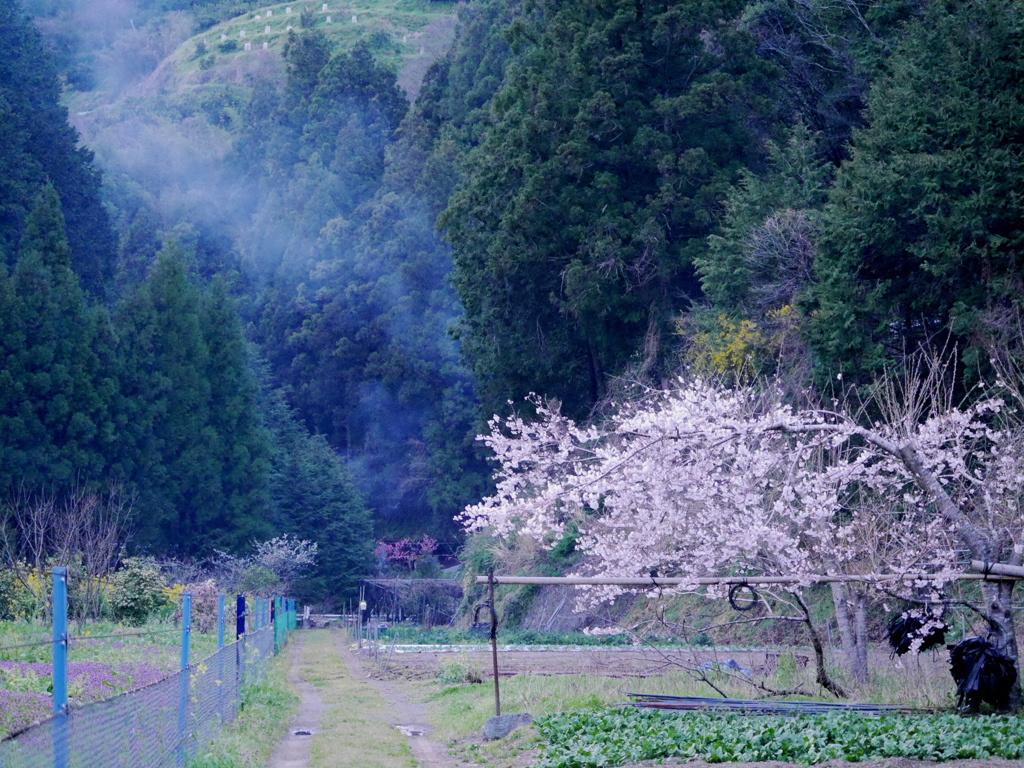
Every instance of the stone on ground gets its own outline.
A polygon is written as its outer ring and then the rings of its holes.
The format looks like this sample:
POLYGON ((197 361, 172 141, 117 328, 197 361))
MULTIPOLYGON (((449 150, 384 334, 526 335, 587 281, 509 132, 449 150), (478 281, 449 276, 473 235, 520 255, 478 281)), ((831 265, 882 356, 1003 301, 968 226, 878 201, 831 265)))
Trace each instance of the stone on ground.
POLYGON ((503 738, 519 727, 530 725, 533 720, 531 715, 527 713, 510 714, 490 717, 484 724, 482 730, 482 734, 485 739, 490 740, 503 738))

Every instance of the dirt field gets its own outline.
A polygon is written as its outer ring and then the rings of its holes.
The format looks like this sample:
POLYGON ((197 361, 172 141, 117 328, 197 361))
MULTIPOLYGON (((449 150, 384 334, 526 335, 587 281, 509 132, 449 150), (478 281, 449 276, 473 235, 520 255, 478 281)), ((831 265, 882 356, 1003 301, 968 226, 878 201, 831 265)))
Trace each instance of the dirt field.
MULTIPOLYGON (((674 668, 693 669, 700 666, 733 661, 741 668, 750 671, 753 679, 760 680, 773 673, 782 655, 791 656, 809 692, 815 690, 813 652, 809 649, 781 649, 735 650, 719 648, 678 650, 653 647, 586 647, 552 650, 525 650, 499 647, 498 661, 499 673, 502 678, 520 674, 542 675, 596 675, 612 678, 638 678, 657 677, 674 668)), ((891 660, 885 648, 871 650, 869 663, 873 671, 887 679, 886 701, 893 704, 913 703, 946 706, 952 685, 945 651, 928 653, 910 660, 891 660)), ((478 670, 485 679, 490 679, 492 666, 490 651, 481 646, 468 650, 456 646, 446 650, 429 650, 425 645, 414 651, 396 647, 393 651, 382 644, 380 653, 391 675, 420 680, 433 679, 442 666, 456 659, 478 670)), ((836 666, 841 665, 841 659, 834 659, 836 666)), ((706 695, 714 695, 709 688, 706 695)))
MULTIPOLYGON (((780 651, 735 651, 717 650, 677 652, 649 648, 609 647, 586 647, 552 650, 510 650, 499 646, 498 663, 500 676, 504 677, 519 674, 552 675, 591 674, 614 678, 635 677, 641 678, 661 674, 667 667, 679 663, 694 665, 733 659, 739 665, 756 673, 773 671, 780 651)), ((456 658, 483 671, 489 676, 492 668, 491 650, 464 650, 458 649, 439 651, 423 650, 409 651, 398 648, 388 656, 388 649, 382 646, 381 651, 389 660, 388 666, 408 679, 432 679, 444 664, 456 658)), ((796 650, 793 656, 799 665, 806 666, 812 662, 810 651, 796 650)))

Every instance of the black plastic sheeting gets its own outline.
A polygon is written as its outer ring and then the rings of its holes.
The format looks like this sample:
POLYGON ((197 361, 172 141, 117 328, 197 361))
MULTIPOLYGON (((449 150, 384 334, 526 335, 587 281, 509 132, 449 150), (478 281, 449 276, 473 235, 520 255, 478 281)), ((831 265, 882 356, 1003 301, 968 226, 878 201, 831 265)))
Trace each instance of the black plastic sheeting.
POLYGON ((677 696, 658 694, 626 693, 632 700, 632 706, 645 709, 691 711, 695 710, 736 711, 746 715, 782 715, 823 714, 840 711, 850 711, 872 716, 887 714, 932 714, 940 710, 936 708, 920 708, 901 706, 847 703, 792 701, 743 700, 743 699, 677 696))
POLYGON ((989 703, 1000 711, 1008 709, 1010 691, 1017 678, 1017 673, 1012 660, 987 641, 980 638, 970 638, 950 647, 950 671, 957 685, 958 708, 977 709, 981 703, 989 703))
POLYGON ((887 626, 887 638, 893 650, 889 657, 901 656, 909 652, 914 641, 919 638, 923 638, 917 652, 923 652, 945 644, 946 640, 945 636, 948 628, 943 621, 937 626, 933 624, 922 633, 922 629, 938 617, 914 611, 903 612, 887 626))

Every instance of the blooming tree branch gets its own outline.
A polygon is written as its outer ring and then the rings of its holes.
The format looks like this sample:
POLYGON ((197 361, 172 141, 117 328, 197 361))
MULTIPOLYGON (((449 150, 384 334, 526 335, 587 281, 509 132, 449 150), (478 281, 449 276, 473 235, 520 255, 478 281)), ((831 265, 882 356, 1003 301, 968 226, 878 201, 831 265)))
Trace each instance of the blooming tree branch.
MULTIPOLYGON (((953 407, 931 378, 904 389, 903 410, 893 401, 880 404, 885 419, 866 425, 844 410, 792 409, 772 387, 727 389, 705 381, 680 382, 673 388, 624 407, 601 425, 581 427, 559 413, 557 406, 532 398, 537 418, 529 422, 520 416, 492 420, 489 434, 481 437, 497 460, 496 494, 466 509, 461 519, 468 530, 490 529, 495 535, 525 534, 549 546, 558 542, 570 520, 580 532, 580 543, 605 576, 632 577, 652 574, 694 579, 718 574, 805 576, 804 587, 818 573, 867 574, 884 564, 886 572, 930 574, 928 582, 939 587, 962 569, 955 550, 957 539, 979 560, 1017 562, 1024 552, 1020 488, 1024 485, 1024 433, 998 397, 984 398, 966 407, 953 407)), ((1016 658, 1011 615, 999 619, 999 643, 1016 658)), ((595 591, 598 599, 614 597, 621 589, 603 586, 595 591)), ((674 591, 694 591, 696 581, 674 591)))

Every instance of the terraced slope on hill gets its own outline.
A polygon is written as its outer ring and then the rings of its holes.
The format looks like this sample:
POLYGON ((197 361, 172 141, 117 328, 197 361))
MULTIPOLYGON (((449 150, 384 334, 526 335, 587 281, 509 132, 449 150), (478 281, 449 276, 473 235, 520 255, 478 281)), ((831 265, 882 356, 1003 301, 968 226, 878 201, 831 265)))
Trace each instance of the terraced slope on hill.
POLYGON ((413 97, 428 65, 444 52, 451 43, 455 24, 455 3, 424 0, 363 0, 334 2, 290 3, 270 5, 248 14, 227 20, 185 41, 161 67, 160 78, 169 84, 196 85, 233 78, 255 59, 258 67, 261 56, 281 54, 290 33, 313 28, 323 32, 338 50, 348 50, 359 40, 365 41, 381 62, 393 67, 399 73, 401 86, 413 97))

